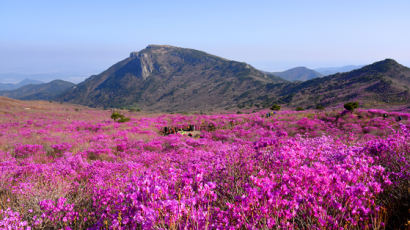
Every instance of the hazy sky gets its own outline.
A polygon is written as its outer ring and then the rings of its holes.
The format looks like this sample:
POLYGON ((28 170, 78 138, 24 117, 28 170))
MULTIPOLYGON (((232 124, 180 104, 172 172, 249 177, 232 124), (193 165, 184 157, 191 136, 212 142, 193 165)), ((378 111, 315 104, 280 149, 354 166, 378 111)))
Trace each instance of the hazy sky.
POLYGON ((0 73, 55 73, 83 77, 98 73, 127 56, 130 52, 142 49, 149 44, 166 44, 197 49, 234 60, 247 62, 259 69, 270 71, 277 71, 296 66, 320 67, 356 64, 366 64, 389 57, 410 67, 410 0, 322 0, 242 1, 238 0, 226 1, 219 0, 195 1, 137 1, 115 0, 110 1, 96 0, 26 0, 0 0, 0 73))

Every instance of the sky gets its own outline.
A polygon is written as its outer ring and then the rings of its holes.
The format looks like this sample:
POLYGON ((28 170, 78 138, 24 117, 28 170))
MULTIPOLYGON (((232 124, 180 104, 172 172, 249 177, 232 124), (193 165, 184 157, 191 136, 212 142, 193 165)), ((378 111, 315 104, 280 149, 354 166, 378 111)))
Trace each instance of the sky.
POLYGON ((405 65, 410 66, 410 0, 315 0, 249 1, 235 0, 179 1, 153 0, 149 1, 127 0, 106 1, 102 0, 25 0, 0 0, 0 78, 0 82, 13 81, 3 73, 24 74, 46 74, 72 81, 78 82, 93 74, 97 74, 128 56, 130 52, 140 50, 151 44, 164 44, 197 49, 226 58, 248 63, 259 69, 267 71, 280 71, 297 66, 306 66, 310 68, 367 64, 387 58, 392 58, 405 65))

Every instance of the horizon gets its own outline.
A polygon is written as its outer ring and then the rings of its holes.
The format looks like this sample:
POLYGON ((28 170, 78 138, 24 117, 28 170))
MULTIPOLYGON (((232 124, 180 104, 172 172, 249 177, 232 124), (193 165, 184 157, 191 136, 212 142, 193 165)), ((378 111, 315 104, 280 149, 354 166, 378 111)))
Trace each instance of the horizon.
MULTIPOLYGON (((10 73, 31 75, 52 74, 59 78, 77 83, 94 74, 98 74, 119 61, 127 57, 129 53, 143 49, 149 44, 163 44, 199 50, 228 59, 248 63, 261 71, 280 72, 294 67, 303 66, 311 69, 357 65, 366 65, 389 57, 406 66, 410 66, 410 54, 406 51, 410 50, 410 31, 404 29, 410 27, 410 18, 407 14, 410 3, 405 1, 384 2, 380 1, 367 1, 355 2, 351 0, 336 4, 321 0, 308 2, 296 1, 283 3, 266 1, 227 1, 222 3, 215 1, 209 1, 198 4, 187 1, 168 2, 162 1, 158 3, 147 2, 119 1, 112 3, 105 1, 95 1, 83 2, 79 1, 61 2, 44 0, 35 2, 25 1, 21 2, 5 1, 0 2, 0 22, 3 34, 0 38, 0 74, 10 73)), ((12 81, 3 77, 0 82, 12 81)))

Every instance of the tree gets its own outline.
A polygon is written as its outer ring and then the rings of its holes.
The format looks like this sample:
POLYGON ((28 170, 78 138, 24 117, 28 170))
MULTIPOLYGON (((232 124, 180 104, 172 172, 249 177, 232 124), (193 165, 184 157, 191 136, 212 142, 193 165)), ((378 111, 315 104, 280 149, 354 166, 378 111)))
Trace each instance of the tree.
POLYGON ((344 108, 349 111, 352 112, 357 108, 358 108, 359 105, 358 102, 349 102, 345 104, 344 103, 344 108))
POLYGON ((281 108, 281 106, 277 104, 273 104, 270 109, 275 111, 279 111, 281 108))
POLYGON ((111 118, 115 121, 120 123, 127 122, 131 119, 127 117, 126 117, 122 114, 118 113, 120 112, 114 111, 111 116, 111 118))

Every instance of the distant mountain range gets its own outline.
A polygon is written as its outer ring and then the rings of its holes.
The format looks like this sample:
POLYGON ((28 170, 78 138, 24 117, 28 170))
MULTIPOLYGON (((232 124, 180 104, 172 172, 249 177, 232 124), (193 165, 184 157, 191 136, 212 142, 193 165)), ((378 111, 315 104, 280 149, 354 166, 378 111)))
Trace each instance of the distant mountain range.
POLYGON ((56 79, 64 79, 71 82, 79 82, 85 79, 85 76, 89 76, 89 74, 88 74, 84 76, 84 73, 75 73, 73 70, 73 73, 62 72, 48 73, 36 73, 32 74, 22 73, 0 73, 0 84, 7 82, 8 83, 13 83, 25 80, 26 79, 35 79, 44 83, 45 82, 49 82, 56 79))
POLYGON ((350 71, 361 68, 364 66, 362 65, 346 65, 348 66, 336 67, 326 67, 313 69, 317 72, 318 72, 324 76, 330 75, 338 73, 350 72, 350 71))
POLYGON ((151 45, 138 52, 132 52, 130 56, 112 66, 102 73, 95 75, 76 85, 69 82, 55 81, 38 85, 29 85, 10 91, 1 91, 0 95, 20 99, 28 99, 55 100, 94 107, 115 108, 139 108, 149 111, 175 112, 180 111, 207 111, 212 109, 265 108, 275 103, 291 107, 313 108, 318 105, 329 106, 335 106, 348 101, 356 100, 360 102, 362 106, 410 104, 410 69, 391 59, 380 61, 349 72, 333 74, 324 77, 316 71, 303 67, 299 67, 277 73, 269 73, 258 70, 246 63, 229 60, 196 50, 164 45, 151 45))
POLYGON ((333 106, 351 100, 360 100, 369 104, 392 103, 409 103, 409 69, 390 59, 385 60, 347 73, 336 74, 325 77, 317 78, 320 74, 303 67, 285 71, 285 76, 289 79, 303 79, 315 78, 302 82, 290 82, 277 76, 282 74, 262 72, 245 63, 228 60, 201 51, 170 46, 152 45, 138 52, 134 52, 127 58, 114 65, 99 75, 92 76, 57 98, 62 101, 97 107, 131 107, 136 106, 146 110, 163 111, 185 111, 215 109, 231 109, 239 107, 267 107, 274 103, 311 108, 317 105, 333 106))
POLYGON ((271 73, 282 78, 289 81, 305 81, 323 76, 322 74, 314 70, 304 67, 297 67, 281 72, 275 72, 271 73))
POLYGON ((38 84, 42 84, 43 82, 41 81, 29 79, 25 79, 19 82, 14 84, 12 83, 0 83, 0 91, 5 90, 13 90, 21 87, 27 85, 34 84, 32 85, 38 84))
POLYGON ((47 83, 37 84, 33 84, 25 85, 17 89, 4 91, 0 91, 0 96, 5 96, 11 98, 25 100, 54 100, 58 96, 74 86, 76 85, 73 83, 61 80, 55 80, 47 83))

